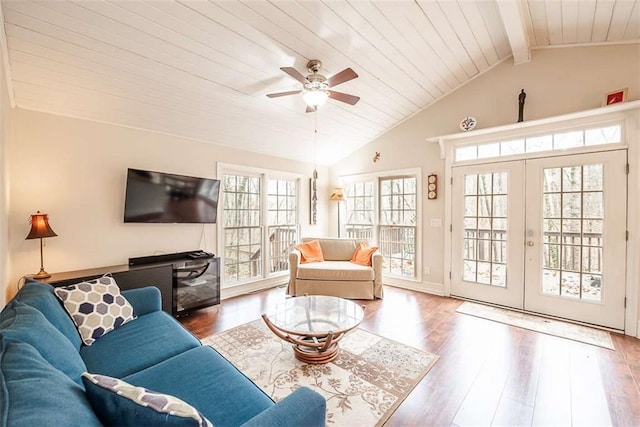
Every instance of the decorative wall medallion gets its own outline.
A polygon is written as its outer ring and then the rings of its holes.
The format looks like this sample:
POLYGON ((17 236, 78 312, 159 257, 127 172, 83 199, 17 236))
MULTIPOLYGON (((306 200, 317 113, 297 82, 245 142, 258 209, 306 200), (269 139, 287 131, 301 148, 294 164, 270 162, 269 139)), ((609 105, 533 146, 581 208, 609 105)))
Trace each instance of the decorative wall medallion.
POLYGON ((460 124, 459 125, 461 130, 466 131, 464 132, 469 131, 475 128, 477 123, 476 119, 474 117, 468 116, 461 120, 460 124))

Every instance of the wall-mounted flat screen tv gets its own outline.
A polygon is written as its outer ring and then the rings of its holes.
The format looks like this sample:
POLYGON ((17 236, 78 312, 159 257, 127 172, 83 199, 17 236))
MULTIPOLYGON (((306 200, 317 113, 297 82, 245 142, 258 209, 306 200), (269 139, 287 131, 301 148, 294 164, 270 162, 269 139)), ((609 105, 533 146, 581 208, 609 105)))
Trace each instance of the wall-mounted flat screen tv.
POLYGON ((209 179, 135 169, 128 168, 125 198, 124 223, 216 223, 220 181, 216 179, 209 179))

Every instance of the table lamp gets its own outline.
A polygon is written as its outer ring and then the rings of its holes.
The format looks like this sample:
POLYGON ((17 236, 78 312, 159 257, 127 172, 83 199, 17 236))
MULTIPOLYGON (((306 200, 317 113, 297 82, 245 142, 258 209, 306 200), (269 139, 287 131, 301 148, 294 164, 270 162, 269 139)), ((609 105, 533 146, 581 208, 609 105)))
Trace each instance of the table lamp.
POLYGON ((26 240, 40 238, 40 260, 41 264, 40 271, 32 278, 41 279, 49 278, 51 275, 44 270, 43 265, 43 238, 54 237, 58 235, 51 229, 48 220, 48 215, 40 213, 38 210, 37 213, 31 216, 30 223, 31 221, 31 229, 26 239, 26 240))
MULTIPOLYGON (((335 187, 337 188, 334 188, 329 198, 330 201, 334 201, 339 202, 346 201, 346 197, 345 195, 344 188, 340 187, 335 187)), ((340 238, 341 231, 340 220, 340 205, 338 202, 338 237, 340 238)))

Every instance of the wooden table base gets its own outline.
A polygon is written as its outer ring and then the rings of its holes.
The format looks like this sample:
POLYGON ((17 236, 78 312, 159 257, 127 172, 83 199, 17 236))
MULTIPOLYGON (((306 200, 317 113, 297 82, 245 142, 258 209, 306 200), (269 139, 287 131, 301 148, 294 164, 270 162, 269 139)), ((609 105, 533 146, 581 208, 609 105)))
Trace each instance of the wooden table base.
MULTIPOLYGON (((329 319, 324 319, 321 314, 319 319, 315 319, 316 314, 312 312, 308 307, 306 310, 306 316, 299 324, 304 326, 304 328, 297 328, 298 324, 293 325, 286 328, 277 326, 264 313, 262 317, 267 327, 277 336, 287 342, 292 344, 295 357, 302 362, 310 364, 326 364, 336 359, 339 353, 339 343, 347 332, 357 327, 361 320, 363 315, 364 306, 363 305, 360 311, 360 317, 356 316, 351 323, 341 324, 333 322, 329 319), (322 326, 314 328, 309 326, 316 322, 322 326), (333 330, 329 329, 325 329, 327 325, 331 325, 333 330), (320 331, 314 331, 314 329, 320 329, 320 331)), ((316 297, 319 298, 327 298, 340 299, 331 297, 316 297)), ((355 308, 359 307, 352 304, 355 308)))
MULTIPOLYGON (((310 364, 325 364, 330 362, 337 358, 340 349, 337 341, 332 340, 332 343, 325 349, 319 348, 293 343, 293 349, 295 357, 302 362, 310 364)), ((305 341, 308 340, 304 338, 300 341, 305 341)))
POLYGON ((337 356, 339 352, 339 342, 345 335, 347 331, 343 331, 338 333, 330 332, 320 333, 313 336, 294 335, 290 333, 284 332, 273 324, 269 319, 265 313, 261 316, 269 329, 280 338, 292 344, 295 357, 302 362, 310 364, 324 364, 333 361, 337 356))

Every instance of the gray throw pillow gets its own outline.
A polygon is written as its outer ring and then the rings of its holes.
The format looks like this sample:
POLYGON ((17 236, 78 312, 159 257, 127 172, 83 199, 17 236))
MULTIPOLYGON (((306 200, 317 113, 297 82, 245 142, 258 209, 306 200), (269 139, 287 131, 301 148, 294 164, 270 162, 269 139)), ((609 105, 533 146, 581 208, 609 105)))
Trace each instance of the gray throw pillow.
POLYGON ((130 321, 135 319, 132 306, 121 294, 116 282, 111 276, 104 276, 95 280, 54 289, 54 294, 60 299, 76 326, 84 344, 91 345, 99 338, 130 321))

